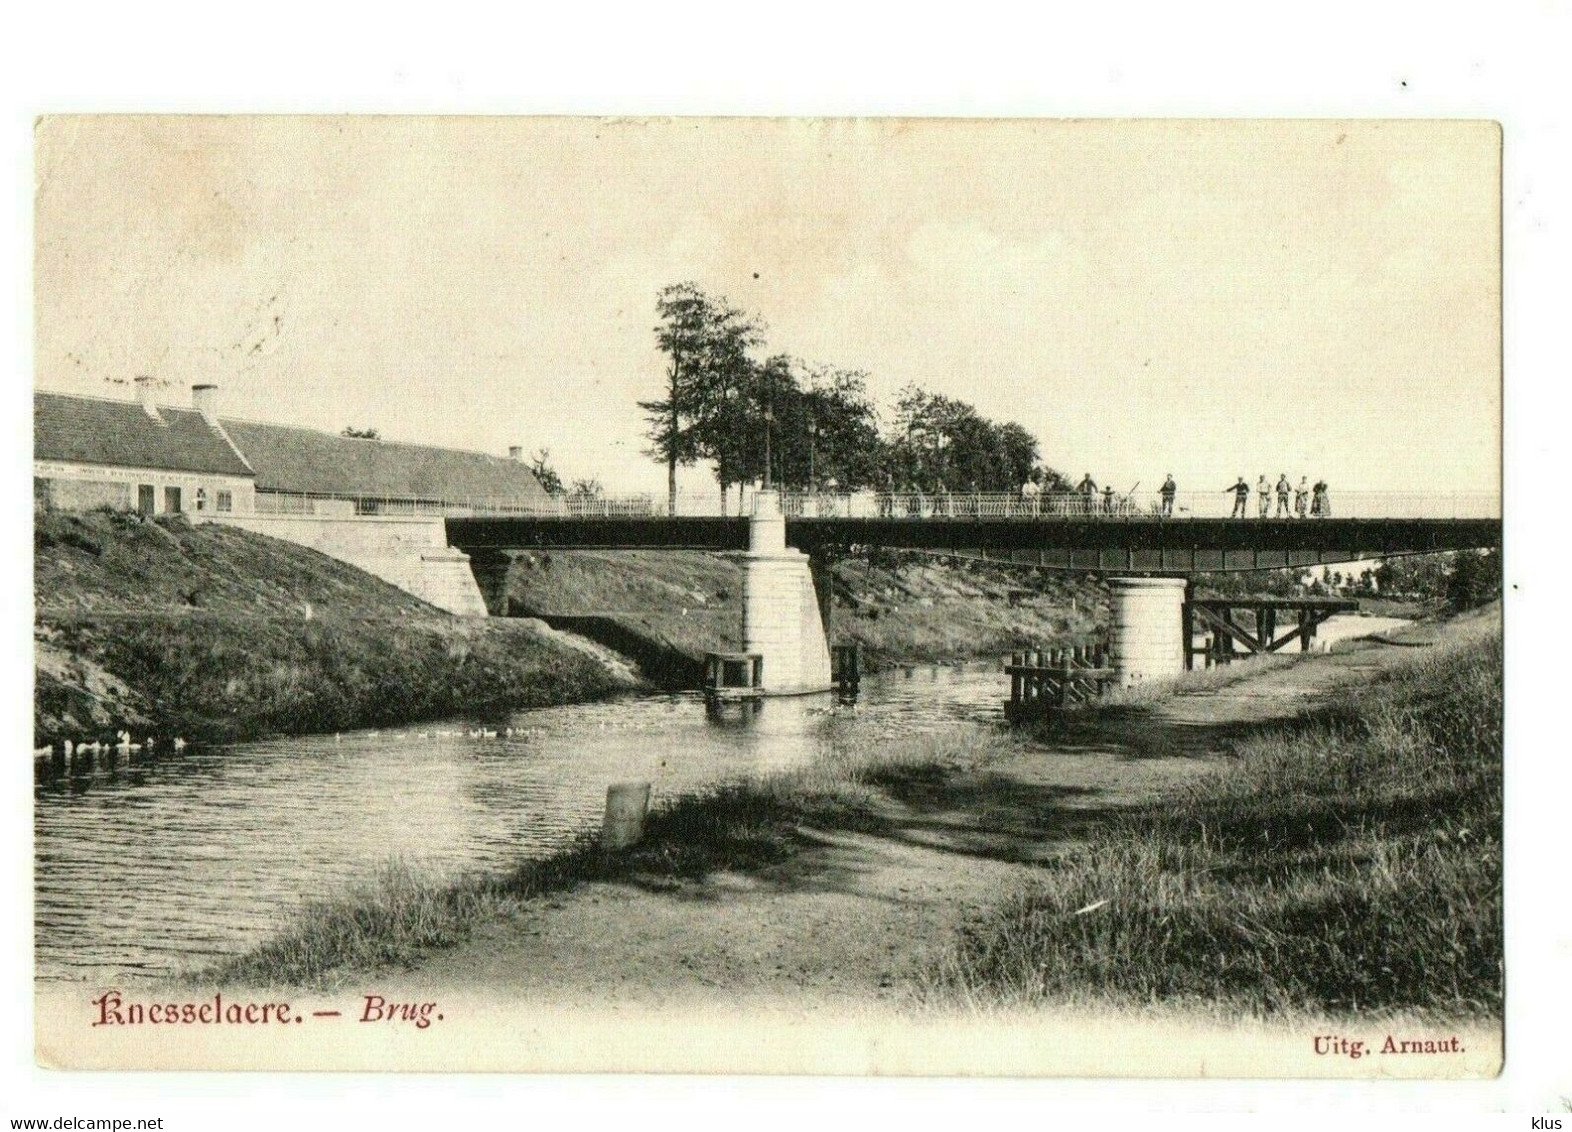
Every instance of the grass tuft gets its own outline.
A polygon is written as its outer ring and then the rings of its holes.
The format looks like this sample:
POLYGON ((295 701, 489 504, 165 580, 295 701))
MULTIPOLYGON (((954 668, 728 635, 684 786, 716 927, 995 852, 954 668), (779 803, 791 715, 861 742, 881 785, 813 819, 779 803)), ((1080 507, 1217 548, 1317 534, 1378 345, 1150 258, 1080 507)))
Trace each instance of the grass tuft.
POLYGON ((1226 1003, 1254 1012, 1427 1010, 1454 1016, 1495 1015, 1501 1007, 1502 648, 1499 631, 1468 647, 1425 658, 1292 724, 1269 728, 1236 744, 1235 763, 1168 802, 1119 819, 1045 871, 1044 878, 971 925, 931 980, 934 998, 983 1006, 1016 1006, 1091 999, 1137 1005, 1159 1001, 1226 1003))

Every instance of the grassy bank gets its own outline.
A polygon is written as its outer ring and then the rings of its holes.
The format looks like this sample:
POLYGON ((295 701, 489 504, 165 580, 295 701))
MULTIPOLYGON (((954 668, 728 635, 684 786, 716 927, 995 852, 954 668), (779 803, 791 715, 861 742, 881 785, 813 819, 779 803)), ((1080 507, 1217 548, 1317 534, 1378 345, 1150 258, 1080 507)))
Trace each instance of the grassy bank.
POLYGON ((623 880, 656 890, 723 870, 748 871, 784 861, 803 849, 799 825, 857 828, 870 823, 870 807, 885 782, 920 768, 937 775, 972 767, 1015 750, 1008 737, 978 729, 960 729, 895 743, 875 741, 838 748, 810 767, 766 776, 664 801, 651 812, 641 844, 620 853, 603 853, 592 834, 548 858, 527 862, 505 874, 469 876, 453 882, 421 875, 394 861, 359 888, 304 906, 290 926, 255 950, 192 976, 201 985, 330 986, 364 972, 411 966, 431 952, 463 942, 481 924, 515 913, 526 900, 596 881, 623 880))
POLYGON ((603 664, 523 622, 477 622, 452 618, 362 571, 302 547, 234 529, 102 512, 83 515, 39 514, 35 526, 35 744, 103 736, 120 729, 216 741, 272 733, 323 732, 464 714, 481 715, 595 697, 624 686, 603 664))
MULTIPOLYGON (((883 553, 872 559, 850 558, 833 565, 833 640, 861 644, 865 672, 903 663, 942 663, 1001 655, 1024 646, 1050 647, 1087 642, 1100 635, 1107 623, 1107 590, 1096 580, 908 554, 883 553)), ((740 649, 742 570, 734 558, 693 551, 571 551, 515 554, 499 596, 493 598, 494 611, 536 615, 600 614, 657 645, 694 660, 709 652, 740 649)))
POLYGON ((1132 1005, 1159 1001, 1233 1005, 1251 1012, 1430 1010, 1451 1016, 1496 1014, 1501 1006, 1502 652, 1500 633, 1416 664, 1292 725, 1267 728, 1237 744, 1234 764, 1174 800, 1117 821, 1046 871, 1041 882, 972 926, 934 981, 937 998, 985 1006, 1107 999, 1132 1005))
MULTIPOLYGON (((466 713, 483 715, 590 698, 627 685, 593 658, 512 618, 478 624, 449 617, 370 575, 305 548, 235 529, 106 512, 82 514, 42 513, 35 518, 35 745, 110 736, 118 730, 210 740, 388 725, 466 713)), ((1001 654, 1027 644, 1047 647, 1091 640, 1106 622, 1106 594, 1096 582, 904 555, 846 560, 833 567, 834 638, 862 644, 865 672, 904 662, 948 662, 1001 654)), ((742 570, 733 558, 697 552, 585 552, 516 554, 494 603, 517 614, 598 614, 612 627, 602 640, 639 658, 651 676, 688 673, 704 652, 740 648, 742 570), (661 665, 663 654, 689 662, 661 665)))

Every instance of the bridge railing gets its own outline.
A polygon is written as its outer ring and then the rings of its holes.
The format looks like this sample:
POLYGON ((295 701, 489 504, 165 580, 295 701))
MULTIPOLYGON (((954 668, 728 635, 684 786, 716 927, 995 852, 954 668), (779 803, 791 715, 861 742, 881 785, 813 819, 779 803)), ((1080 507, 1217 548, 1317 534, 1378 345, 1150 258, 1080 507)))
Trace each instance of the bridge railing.
MULTIPOLYGON (((780 497, 781 510, 789 519, 844 518, 903 520, 1161 520, 1214 519, 1314 521, 1323 518, 1388 519, 1499 519, 1500 494, 1491 492, 1328 492, 1319 507, 1290 493, 1285 506, 1271 492, 1264 511, 1254 490, 1239 509, 1232 491, 1180 491, 1169 500, 1159 492, 1123 493, 1065 493, 869 492, 783 492, 780 497)), ((661 492, 585 496, 565 494, 522 498, 441 498, 356 495, 306 495, 257 491, 254 508, 259 514, 382 517, 498 517, 592 519, 728 517, 752 514, 756 492, 740 500, 713 492, 684 492, 672 500, 661 492)))
MULTIPOLYGON (((790 518, 982 519, 1167 520, 1231 518, 1240 512, 1232 492, 1177 492, 1169 499, 1159 493, 1049 493, 1043 494, 950 492, 854 493, 792 493, 783 497, 782 508, 790 518)), ((1302 508, 1291 491, 1284 506, 1270 493, 1264 513, 1253 490, 1242 506, 1242 520, 1279 519, 1361 518, 1366 519, 1499 519, 1500 501, 1498 493, 1360 492, 1325 493, 1319 506, 1306 499, 1302 508)))
POLYGON ((594 518, 650 517, 712 517, 748 515, 746 500, 741 511, 735 497, 726 502, 718 493, 679 493, 674 508, 665 493, 604 494, 595 496, 563 494, 512 498, 422 497, 329 493, 294 493, 258 490, 254 496, 254 512, 267 515, 331 517, 453 517, 468 516, 594 518))

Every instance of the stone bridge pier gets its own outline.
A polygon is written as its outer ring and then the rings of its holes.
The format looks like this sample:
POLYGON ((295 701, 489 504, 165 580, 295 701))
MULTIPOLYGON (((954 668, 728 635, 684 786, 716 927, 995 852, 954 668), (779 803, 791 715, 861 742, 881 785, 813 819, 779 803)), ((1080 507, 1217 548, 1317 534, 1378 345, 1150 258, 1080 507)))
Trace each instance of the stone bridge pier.
POLYGON ((1181 578, 1137 577, 1109 578, 1112 597, 1112 625, 1111 660, 1119 686, 1126 687, 1136 684, 1175 678, 1184 672, 1188 642, 1184 637, 1184 604, 1188 582, 1181 578))
POLYGON ((824 690, 831 687, 831 664, 824 620, 808 554, 785 545, 785 520, 778 492, 760 492, 755 498, 749 533, 749 549, 742 557, 744 572, 742 592, 743 620, 743 651, 763 656, 762 684, 768 693, 783 694, 824 690))

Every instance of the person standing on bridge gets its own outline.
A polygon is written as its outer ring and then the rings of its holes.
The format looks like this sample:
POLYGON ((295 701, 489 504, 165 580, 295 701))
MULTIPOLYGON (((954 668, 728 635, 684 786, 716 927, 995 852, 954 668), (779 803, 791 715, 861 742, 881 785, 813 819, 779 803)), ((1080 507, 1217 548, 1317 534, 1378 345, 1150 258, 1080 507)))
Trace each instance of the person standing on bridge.
POLYGON ((1089 515, 1095 511, 1095 498, 1098 488, 1088 471, 1077 486, 1077 490, 1082 494, 1083 513, 1089 515))
POLYGON ((1106 515, 1113 515, 1115 508, 1115 492, 1112 486, 1111 485, 1103 487, 1102 498, 1102 512, 1106 515))
POLYGON ((1248 500, 1250 493, 1250 487, 1243 477, 1239 476, 1232 487, 1225 489, 1225 493, 1231 492, 1235 495, 1231 518, 1246 518, 1248 500))
POLYGON ((1330 509, 1328 493, 1329 487, 1325 480, 1318 480, 1312 490, 1311 514, 1317 517, 1326 518, 1330 517, 1330 509))
POLYGON ((1286 472, 1282 472, 1275 486, 1277 506, 1274 517, 1281 518, 1291 515, 1289 502, 1291 491, 1291 485, 1286 472))
POLYGON ((1297 517, 1302 519, 1306 517, 1310 496, 1307 476, 1302 476, 1300 481, 1294 492, 1294 510, 1297 517))
POLYGON ((1171 473, 1169 473, 1160 489, 1161 506, 1160 514, 1164 517, 1172 517, 1177 489, 1176 483, 1171 473))
POLYGON ((1038 471, 1034 467, 1023 482, 1020 489, 1023 509, 1026 515, 1034 517, 1038 514, 1041 489, 1038 479, 1039 475, 1038 471))
POLYGON ((1256 486, 1258 518, 1264 519, 1269 516, 1271 504, 1271 490, 1269 481, 1263 473, 1259 478, 1256 486))
POLYGON ((892 476, 887 472, 883 478, 882 486, 877 498, 877 511, 880 518, 893 518, 895 484, 892 476))

